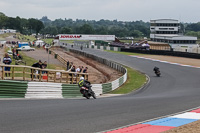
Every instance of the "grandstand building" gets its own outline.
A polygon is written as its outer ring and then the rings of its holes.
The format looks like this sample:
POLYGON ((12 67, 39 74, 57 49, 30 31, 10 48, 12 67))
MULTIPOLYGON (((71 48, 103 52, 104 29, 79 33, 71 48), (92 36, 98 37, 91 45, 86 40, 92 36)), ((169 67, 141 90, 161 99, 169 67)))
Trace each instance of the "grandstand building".
POLYGON ((170 19, 159 19, 155 20, 150 20, 150 24, 151 24, 150 28, 151 34, 150 32, 150 37, 151 41, 156 42, 160 42, 167 43, 172 47, 170 48, 185 47, 191 48, 190 47, 196 46, 197 37, 188 36, 184 36, 184 35, 180 33, 180 22, 179 24, 178 20, 170 19))

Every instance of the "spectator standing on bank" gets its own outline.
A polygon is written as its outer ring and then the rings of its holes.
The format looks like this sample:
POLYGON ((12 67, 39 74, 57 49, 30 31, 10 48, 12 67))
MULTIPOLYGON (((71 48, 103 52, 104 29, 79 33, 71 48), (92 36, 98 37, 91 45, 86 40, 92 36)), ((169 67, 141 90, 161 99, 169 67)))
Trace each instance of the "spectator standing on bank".
MULTIPOLYGON (((42 63, 40 59, 39 62, 33 64, 32 67, 41 68, 42 68, 42 63)), ((39 74, 40 71, 36 70, 35 72, 32 68, 31 71, 32 73, 36 72, 34 73, 39 74)), ((31 77, 32 79, 32 75, 31 73, 31 77)), ((39 76, 38 77, 39 79, 39 76)))
POLYGON ((39 62, 33 64, 32 67, 35 67, 42 68, 42 63, 40 59, 39 62))
POLYGON ((12 52, 13 58, 16 54, 16 49, 14 48, 13 47, 12 52))
MULTIPOLYGON (((44 63, 42 63, 42 69, 46 69, 47 67, 47 61, 44 61, 44 63)), ((42 74, 47 73, 47 71, 42 71, 42 74)))
POLYGON ((80 68, 80 73, 81 73, 84 67, 82 65, 80 68))
POLYGON ((76 70, 77 73, 81 72, 80 71, 80 65, 76 70))
POLYGON ((67 70, 69 70, 69 65, 70 65, 69 61, 67 61, 67 70))
MULTIPOLYGON (((7 65, 10 65, 12 63, 12 59, 9 57, 8 53, 5 53, 5 57, 3 59, 3 63, 7 65)), ((10 71, 10 67, 5 67, 5 71, 10 71)), ((7 73, 5 73, 6 77, 7 75, 7 73)), ((8 74, 10 77, 10 73, 8 73, 8 74)))
POLYGON ((76 72, 75 66, 73 66, 71 70, 71 72, 76 72))
POLYGON ((84 67, 86 68, 83 70, 83 73, 87 73, 88 67, 84 67))
POLYGON ((72 68, 73 64, 73 62, 69 63, 69 69, 72 68))

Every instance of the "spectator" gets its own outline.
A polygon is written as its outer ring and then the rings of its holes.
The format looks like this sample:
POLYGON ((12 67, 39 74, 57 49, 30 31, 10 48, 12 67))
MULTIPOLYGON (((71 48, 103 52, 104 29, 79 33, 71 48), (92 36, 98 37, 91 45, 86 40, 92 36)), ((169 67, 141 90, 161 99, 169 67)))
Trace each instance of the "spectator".
POLYGON ((17 55, 19 50, 17 49, 16 49, 16 53, 17 55))
MULTIPOLYGON (((3 59, 3 63, 7 65, 10 65, 12 63, 12 59, 8 56, 8 53, 5 53, 5 57, 3 59)), ((10 67, 5 67, 5 71, 10 71, 10 67)), ((7 77, 7 73, 5 73, 6 77, 7 77)), ((8 73, 8 74, 10 77, 10 73, 8 73)))
POLYGON ((72 61, 69 65, 69 69, 72 68, 73 64, 73 63, 72 61))
MULTIPOLYGON (((42 65, 42 69, 46 69, 47 67, 47 61, 45 61, 42 65)), ((42 71, 42 74, 47 73, 47 71, 42 71)))
POLYGON ((83 70, 83 73, 87 73, 88 67, 84 67, 86 68, 83 70))
POLYGON ((70 64, 68 60, 67 63, 67 70, 71 69, 69 67, 70 64))
POLYGON ((84 67, 82 65, 80 68, 80 73, 81 73, 84 67))
POLYGON ((16 54, 16 49, 14 48, 13 47, 12 52, 13 58, 16 54))
POLYGON ((46 69, 47 67, 47 62, 46 60, 43 64, 42 62, 42 69, 46 69))
MULTIPOLYGON (((42 68, 42 63, 40 59, 39 62, 33 64, 32 67, 41 68, 42 68)), ((41 72, 37 70, 35 72, 32 68, 31 71, 33 73, 39 74, 41 72)), ((31 77, 32 79, 32 75, 31 73, 31 77)), ((38 77, 39 79, 39 76, 38 77)))
POLYGON ((77 73, 81 72, 80 71, 80 65, 76 70, 77 73))
POLYGON ((71 70, 71 72, 76 72, 75 66, 73 66, 71 70))
POLYGON ((33 64, 32 67, 35 67, 42 68, 42 63, 40 59, 39 62, 33 64))

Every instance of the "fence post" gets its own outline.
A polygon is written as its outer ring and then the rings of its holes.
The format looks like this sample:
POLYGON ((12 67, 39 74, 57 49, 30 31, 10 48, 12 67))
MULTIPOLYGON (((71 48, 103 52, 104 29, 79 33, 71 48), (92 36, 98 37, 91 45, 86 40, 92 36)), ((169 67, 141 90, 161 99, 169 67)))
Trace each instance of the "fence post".
POLYGON ((4 80, 4 65, 2 68, 2 80, 4 80))
POLYGON ((47 83, 49 80, 48 81, 49 78, 49 71, 47 71, 47 83))
POLYGON ((54 74, 54 82, 56 82, 56 71, 54 74))
POLYGON ((69 72, 68 74, 67 72, 66 79, 66 83, 68 83, 69 72))
POLYGON ((40 70, 39 76, 39 80, 41 83, 41 76, 42 70, 40 70))
POLYGON ((12 67, 12 80, 14 80, 14 67, 12 67))
POLYGON ((72 85, 74 82, 74 74, 72 74, 72 85))
MULTIPOLYGON (((25 72, 26 68, 24 66, 23 71, 23 79, 25 82, 25 72)), ((14 68, 13 67, 13 69, 14 69, 14 68)))
POLYGON ((63 73, 61 71, 60 74, 61 72, 60 79, 60 84, 62 81, 62 77, 63 73))

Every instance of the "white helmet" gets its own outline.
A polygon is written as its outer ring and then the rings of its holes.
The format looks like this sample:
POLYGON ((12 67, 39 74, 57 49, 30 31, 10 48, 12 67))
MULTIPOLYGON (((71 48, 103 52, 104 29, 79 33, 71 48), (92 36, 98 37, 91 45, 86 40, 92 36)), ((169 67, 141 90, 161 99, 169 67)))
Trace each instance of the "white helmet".
POLYGON ((80 80, 84 80, 84 77, 80 77, 80 80))

